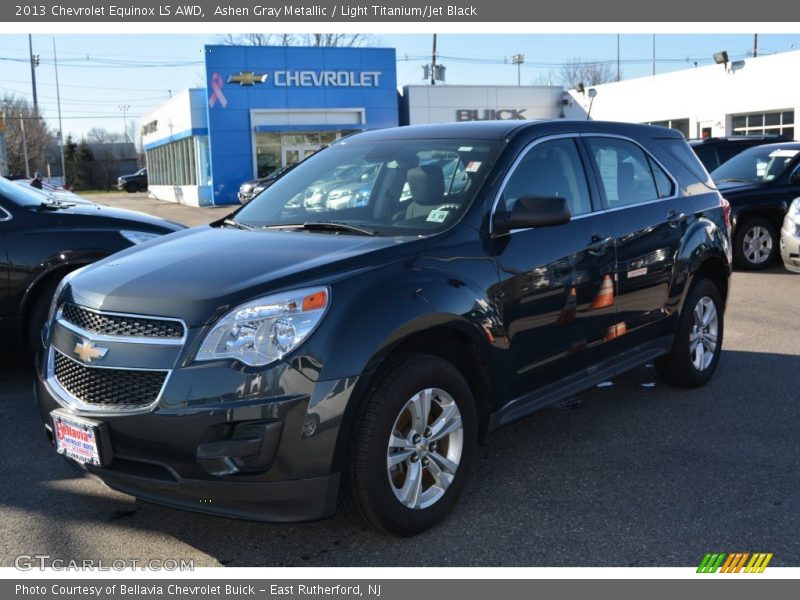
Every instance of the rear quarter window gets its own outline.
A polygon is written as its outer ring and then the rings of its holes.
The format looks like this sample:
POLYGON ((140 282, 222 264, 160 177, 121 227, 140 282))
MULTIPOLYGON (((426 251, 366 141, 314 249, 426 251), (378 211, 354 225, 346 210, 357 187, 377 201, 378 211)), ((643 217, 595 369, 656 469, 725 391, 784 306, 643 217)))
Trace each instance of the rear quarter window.
MULTIPOLYGON (((692 149, 683 139, 675 138, 663 138, 655 140, 668 154, 672 160, 680 166, 682 171, 691 176, 691 181, 683 181, 687 177, 681 177, 683 187, 689 188, 693 184, 698 182, 711 189, 715 189, 715 186, 706 168, 692 149)), ((673 171, 673 175, 677 175, 677 173, 673 171)))

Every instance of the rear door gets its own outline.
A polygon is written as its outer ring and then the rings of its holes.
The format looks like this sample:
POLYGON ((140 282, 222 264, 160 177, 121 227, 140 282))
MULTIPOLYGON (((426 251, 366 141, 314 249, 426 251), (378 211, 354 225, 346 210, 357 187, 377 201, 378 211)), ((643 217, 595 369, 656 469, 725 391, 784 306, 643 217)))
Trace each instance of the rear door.
MULTIPOLYGON (((613 230, 617 255, 617 308, 624 330, 630 334, 661 321, 665 323, 667 297, 678 250, 689 221, 693 216, 686 200, 680 193, 674 178, 638 143, 630 139, 616 136, 588 135, 582 137, 598 180, 603 202, 613 230)), ((628 338, 632 344, 650 337, 651 333, 628 338)))
POLYGON ((587 159, 577 136, 559 136, 539 139, 522 152, 506 179, 497 201, 496 211, 510 210, 519 197, 526 196, 565 197, 568 201, 572 215, 571 222, 557 226, 515 230, 492 238, 492 245, 499 272, 503 319, 510 347, 508 370, 514 397, 520 397, 533 390, 564 379, 597 362, 609 331, 615 320, 613 277, 615 266, 613 235, 608 216, 601 211, 596 186, 587 175, 587 159))

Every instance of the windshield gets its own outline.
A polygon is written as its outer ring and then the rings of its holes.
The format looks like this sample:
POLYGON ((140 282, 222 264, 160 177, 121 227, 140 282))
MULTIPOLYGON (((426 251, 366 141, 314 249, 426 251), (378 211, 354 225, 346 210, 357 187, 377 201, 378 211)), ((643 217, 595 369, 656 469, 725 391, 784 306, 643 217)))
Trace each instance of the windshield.
POLYGON ((744 151, 720 166, 710 173, 712 177, 716 182, 731 181, 740 181, 754 183, 763 183, 771 181, 783 174, 800 152, 800 148, 778 148, 774 145, 768 146, 759 146, 744 151))
POLYGON ((17 205, 22 207, 33 206, 39 206, 43 203, 48 201, 48 197, 47 193, 32 187, 29 183, 23 182, 18 184, 0 176, 0 195, 17 205))
MULTIPOLYGON (((495 161, 500 147, 500 142, 456 139, 434 140, 407 139, 399 140, 360 142, 356 140, 338 143, 312 156, 284 175, 236 214, 235 221, 254 227, 288 228, 310 223, 332 223, 357 228, 378 235, 424 235, 443 230, 458 221, 471 203, 495 161)), ((312 230, 331 232, 330 228, 312 230)))

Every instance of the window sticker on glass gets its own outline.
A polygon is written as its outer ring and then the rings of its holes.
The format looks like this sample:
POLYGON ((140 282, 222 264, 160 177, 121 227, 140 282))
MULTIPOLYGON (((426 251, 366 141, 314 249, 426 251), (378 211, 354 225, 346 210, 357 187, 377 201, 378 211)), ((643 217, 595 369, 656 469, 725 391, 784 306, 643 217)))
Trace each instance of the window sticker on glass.
POLYGON ((606 193, 609 202, 616 202, 620 200, 618 189, 618 156, 616 151, 612 149, 599 149, 597 152, 597 161, 601 177, 606 193))
POLYGON ((462 146, 458 148, 458 152, 471 152, 473 149, 473 147, 471 146, 462 146))
POLYGON ((476 172, 480 169, 481 165, 481 161, 470 161, 467 165, 465 169, 465 172, 472 173, 476 172))
POLYGON ((429 214, 426 220, 427 222, 443 223, 446 219, 448 215, 449 211, 441 209, 433 209, 429 214))
POLYGON ((800 150, 784 149, 780 149, 772 152, 769 156, 772 158, 778 157, 783 158, 792 158, 796 156, 800 151, 800 150))

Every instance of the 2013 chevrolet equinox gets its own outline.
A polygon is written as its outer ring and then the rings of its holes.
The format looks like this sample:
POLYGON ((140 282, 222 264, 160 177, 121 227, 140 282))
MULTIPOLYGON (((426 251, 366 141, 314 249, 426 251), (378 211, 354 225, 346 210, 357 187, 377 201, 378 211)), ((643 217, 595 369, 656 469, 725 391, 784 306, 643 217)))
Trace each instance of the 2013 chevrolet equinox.
POLYGON ((358 519, 395 534, 414 534, 443 521, 463 488, 477 443, 491 430, 652 359, 661 375, 678 386, 699 386, 711 379, 720 355, 731 256, 729 208, 679 133, 661 128, 626 124, 560 121, 546 122, 492 122, 395 128, 356 135, 310 158, 226 220, 142 244, 85 268, 67 279, 55 295, 37 382, 38 407, 57 452, 114 489, 170 506, 245 518, 281 521, 313 519, 333 515, 339 499, 358 519), (318 183, 349 166, 370 174, 367 200, 356 206, 327 202, 318 183))

